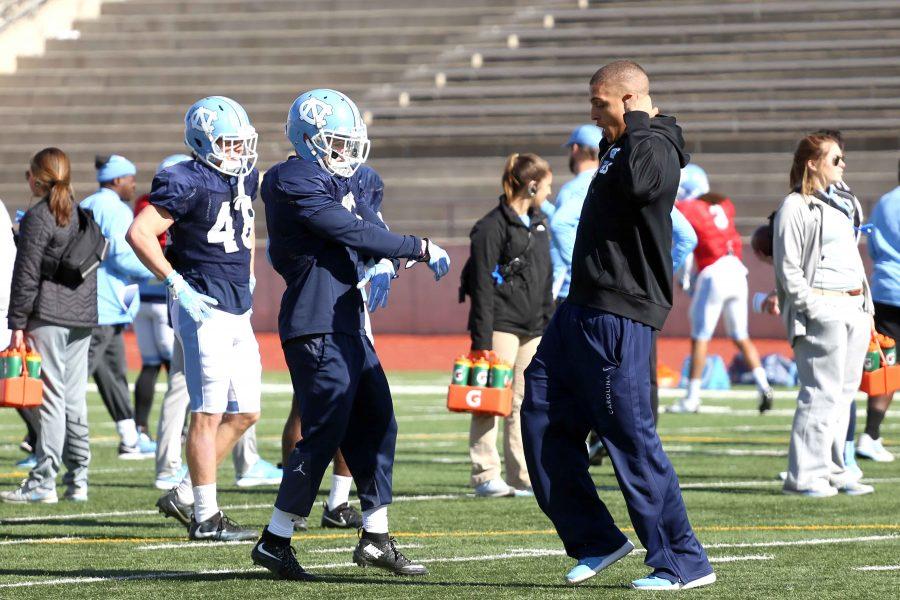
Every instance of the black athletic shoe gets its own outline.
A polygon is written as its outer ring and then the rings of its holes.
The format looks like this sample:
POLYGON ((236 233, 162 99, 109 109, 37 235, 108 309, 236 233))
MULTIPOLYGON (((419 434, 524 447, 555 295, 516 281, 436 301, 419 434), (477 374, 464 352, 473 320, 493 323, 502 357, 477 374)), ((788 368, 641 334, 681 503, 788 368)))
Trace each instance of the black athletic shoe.
POLYGON ((308 531, 308 521, 307 517, 300 517, 293 521, 294 531, 308 531))
POLYGON ((428 574, 425 565, 413 563, 397 549, 395 539, 387 534, 372 534, 363 532, 362 536, 353 553, 353 559, 356 564, 362 567, 377 567, 388 571, 396 575, 417 576, 428 574))
POLYGON ((166 517, 170 517, 176 519, 184 525, 188 527, 190 526, 193 514, 193 505, 179 503, 174 487, 157 499, 156 505, 161 513, 166 517))
POLYGON ((604 458, 608 453, 599 436, 592 431, 590 434, 588 443, 589 465, 602 465, 604 458))
POLYGON ((323 503, 323 513, 321 521, 321 527, 326 528, 357 529, 362 528, 363 522, 361 514, 346 502, 329 511, 327 503, 323 503))
POLYGON ((762 414, 772 409, 773 405, 774 396, 774 392, 771 387, 764 391, 760 392, 759 410, 760 414, 762 414))
POLYGON ((188 532, 190 540, 237 541, 252 540, 258 536, 256 529, 244 527, 233 521, 221 511, 209 519, 198 523, 192 514, 191 522, 188 528, 188 532))
POLYGON ((263 535, 257 542, 251 553, 251 557, 254 564, 264 567, 274 574, 277 579, 297 581, 315 581, 317 578, 303 569, 296 559, 296 551, 291 545, 274 544, 265 540, 268 532, 264 530, 263 535))

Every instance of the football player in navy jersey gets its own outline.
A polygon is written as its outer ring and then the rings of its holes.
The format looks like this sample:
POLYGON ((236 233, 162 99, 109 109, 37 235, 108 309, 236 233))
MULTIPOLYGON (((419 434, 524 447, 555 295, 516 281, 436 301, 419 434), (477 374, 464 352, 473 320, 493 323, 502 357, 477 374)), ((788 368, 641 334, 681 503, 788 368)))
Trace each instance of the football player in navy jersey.
POLYGON ((175 498, 183 504, 195 505, 188 529, 190 539, 231 540, 254 539, 256 532, 238 525, 222 513, 216 501, 216 468, 238 439, 260 416, 261 364, 258 346, 250 324, 255 237, 252 201, 257 192, 259 175, 255 168, 257 135, 244 109, 233 100, 217 95, 197 101, 185 116, 185 143, 193 150, 193 159, 162 169, 153 180, 149 206, 139 213, 127 236, 141 260, 168 288, 172 324, 183 350, 192 417, 187 438, 188 474, 175 490, 175 498), (172 240, 164 256, 156 237, 167 230, 172 240))
POLYGON ((269 169, 260 190, 266 209, 272 264, 287 284, 279 315, 279 331, 301 417, 302 436, 284 467, 284 475, 270 522, 252 552, 252 560, 284 579, 307 580, 314 578, 299 565, 290 544, 294 521, 309 514, 326 467, 339 447, 354 477, 363 513, 363 529, 352 557, 358 565, 379 567, 399 575, 423 575, 427 569, 405 558, 388 533, 387 506, 392 500, 392 471, 397 429, 388 382, 370 340, 366 337, 363 301, 357 286, 362 279, 372 275, 375 267, 365 268, 366 259, 407 258, 407 266, 425 261, 438 280, 450 270, 448 253, 425 238, 391 233, 382 223, 372 222, 361 214, 370 212, 356 202, 350 179, 367 157, 369 144, 365 126, 355 104, 341 92, 319 88, 298 97, 289 110, 286 132, 297 154, 269 169))

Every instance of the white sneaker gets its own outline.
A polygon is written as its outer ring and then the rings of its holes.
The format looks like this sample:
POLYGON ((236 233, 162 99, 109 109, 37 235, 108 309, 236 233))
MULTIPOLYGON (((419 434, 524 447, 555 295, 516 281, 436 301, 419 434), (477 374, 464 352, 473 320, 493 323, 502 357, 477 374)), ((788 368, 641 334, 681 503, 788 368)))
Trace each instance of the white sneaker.
POLYGON ((856 455, 860 457, 872 460, 876 462, 894 462, 895 456, 885 449, 881 438, 874 439, 864 432, 860 437, 856 447, 856 455))
POLYGON ((515 489, 511 487, 502 480, 500 479, 494 479, 475 486, 475 495, 479 497, 498 497, 515 496, 515 489))
POLYGON ((832 486, 825 480, 821 479, 817 479, 809 488, 801 490, 796 490, 785 487, 781 490, 784 494, 795 495, 799 495, 812 498, 823 498, 836 496, 838 493, 838 489, 832 486))
POLYGON ((666 408, 666 413, 695 413, 699 412, 701 402, 699 398, 684 398, 666 408))
POLYGON ((859 496, 874 493, 875 489, 872 485, 864 484, 859 481, 847 484, 840 488, 839 491, 851 496, 859 496))

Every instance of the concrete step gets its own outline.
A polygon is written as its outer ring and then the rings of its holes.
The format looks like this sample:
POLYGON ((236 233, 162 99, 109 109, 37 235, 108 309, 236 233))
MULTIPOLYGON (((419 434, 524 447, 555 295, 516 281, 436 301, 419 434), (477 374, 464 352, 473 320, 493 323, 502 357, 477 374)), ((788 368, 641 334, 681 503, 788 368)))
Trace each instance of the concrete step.
MULTIPOLYGON (((403 27, 438 24, 442 26, 470 25, 479 23, 485 17, 500 17, 507 19, 515 13, 515 7, 491 4, 486 6, 425 6, 394 8, 377 5, 363 11, 357 8, 326 10, 321 9, 274 11, 238 11, 221 13, 212 18, 207 14, 186 14, 158 13, 137 19, 132 15, 109 15, 99 20, 79 21, 72 26, 84 35, 105 34, 112 32, 120 34, 154 34, 162 36, 192 35, 201 32, 233 33, 250 29, 270 31, 360 27, 403 27)), ((542 6, 528 7, 533 23, 540 23, 545 12, 552 9, 552 5, 542 6)))
MULTIPOLYGON (((389 44, 306 47, 247 48, 235 53, 225 53, 218 47, 183 49, 162 48, 133 50, 129 49, 113 50, 86 50, 75 44, 62 49, 50 50, 42 57, 22 57, 18 59, 21 70, 40 68, 111 68, 162 67, 174 69, 179 67, 278 66, 294 66, 300 64, 329 65, 347 65, 371 61, 376 63, 421 64, 438 53, 447 58, 451 51, 445 45, 430 42, 423 44, 389 44)), ((460 64, 469 64, 471 52, 459 47, 460 64)), ((495 47, 501 46, 502 42, 494 42, 495 47)))

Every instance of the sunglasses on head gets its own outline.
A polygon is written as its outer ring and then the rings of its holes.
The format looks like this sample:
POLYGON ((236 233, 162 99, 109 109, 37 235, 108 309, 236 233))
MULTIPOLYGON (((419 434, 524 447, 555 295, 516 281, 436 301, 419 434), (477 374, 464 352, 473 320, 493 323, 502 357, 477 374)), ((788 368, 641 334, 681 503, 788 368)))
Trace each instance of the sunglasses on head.
POLYGON ((833 167, 834 166, 838 166, 841 161, 844 161, 844 157, 841 155, 836 155, 832 160, 833 167))

